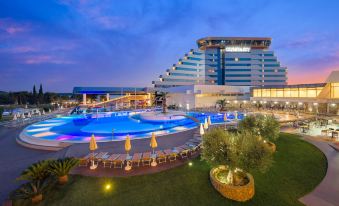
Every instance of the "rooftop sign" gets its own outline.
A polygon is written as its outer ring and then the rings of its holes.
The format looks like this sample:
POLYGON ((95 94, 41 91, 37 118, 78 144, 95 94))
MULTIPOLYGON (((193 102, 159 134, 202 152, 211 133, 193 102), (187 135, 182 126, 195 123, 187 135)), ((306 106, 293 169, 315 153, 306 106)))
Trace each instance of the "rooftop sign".
POLYGON ((250 52, 250 47, 237 47, 231 46, 233 47, 225 47, 225 51, 228 52, 250 52))

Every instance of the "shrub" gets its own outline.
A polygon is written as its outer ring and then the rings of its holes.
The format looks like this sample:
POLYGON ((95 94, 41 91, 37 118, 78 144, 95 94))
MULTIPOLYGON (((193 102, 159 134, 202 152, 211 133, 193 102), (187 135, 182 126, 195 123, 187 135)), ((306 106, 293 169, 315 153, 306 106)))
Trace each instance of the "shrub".
POLYGON ((77 165, 78 165, 79 161, 78 159, 74 158, 67 158, 63 159, 60 159, 51 161, 48 169, 50 173, 58 177, 59 179, 59 183, 61 184, 65 184, 68 180, 68 175, 71 169, 77 165))
POLYGON ((249 172, 255 169, 259 169, 261 172, 265 172, 273 163, 272 154, 270 150, 267 145, 263 142, 259 136, 249 131, 243 131, 240 133, 231 133, 223 131, 223 129, 219 128, 214 128, 209 131, 203 136, 203 144, 202 159, 206 160, 206 162, 213 166, 218 165, 224 165, 228 166, 229 171, 227 177, 227 183, 233 185, 234 183, 234 175, 236 170, 240 168, 245 170, 249 172))
POLYGON ((50 160, 44 160, 33 164, 26 169, 22 172, 20 177, 16 178, 19 180, 23 180, 34 181, 43 180, 49 177, 50 176, 49 169, 48 171, 50 160))
POLYGON ((12 199, 16 200, 21 199, 31 199, 33 203, 36 203, 41 201, 42 199, 42 194, 49 189, 50 182, 51 181, 46 179, 44 180, 37 180, 21 185, 20 187, 10 194, 11 198, 12 199))

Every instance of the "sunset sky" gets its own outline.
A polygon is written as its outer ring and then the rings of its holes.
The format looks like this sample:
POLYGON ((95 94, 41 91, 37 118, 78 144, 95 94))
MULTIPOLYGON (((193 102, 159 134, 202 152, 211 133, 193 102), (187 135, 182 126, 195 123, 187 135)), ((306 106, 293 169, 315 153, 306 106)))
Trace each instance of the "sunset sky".
POLYGON ((195 40, 208 36, 245 36, 272 37, 272 48, 283 66, 288 68, 288 84, 323 82, 331 71, 339 69, 339 1, 329 0, 273 0, 241 0, 205 1, 169 0, 165 1, 157 0, 144 1, 138 0, 37 0, 2 0, 0 4, 0 91, 31 90, 33 85, 43 83, 45 90, 59 92, 71 92, 74 86, 151 86, 151 81, 155 79, 192 48, 197 48, 195 40))

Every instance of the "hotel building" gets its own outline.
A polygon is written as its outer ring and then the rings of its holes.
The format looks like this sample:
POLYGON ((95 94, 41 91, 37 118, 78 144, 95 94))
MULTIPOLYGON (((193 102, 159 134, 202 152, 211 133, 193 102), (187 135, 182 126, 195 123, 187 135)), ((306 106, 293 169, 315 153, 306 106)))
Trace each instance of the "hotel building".
POLYGON ((153 81, 154 87, 159 88, 189 85, 219 85, 242 86, 265 86, 286 85, 287 77, 287 71, 286 67, 282 67, 273 51, 269 49, 271 42, 271 38, 233 37, 208 37, 197 40, 198 49, 193 49, 182 58, 162 75, 161 74, 158 81, 153 81))

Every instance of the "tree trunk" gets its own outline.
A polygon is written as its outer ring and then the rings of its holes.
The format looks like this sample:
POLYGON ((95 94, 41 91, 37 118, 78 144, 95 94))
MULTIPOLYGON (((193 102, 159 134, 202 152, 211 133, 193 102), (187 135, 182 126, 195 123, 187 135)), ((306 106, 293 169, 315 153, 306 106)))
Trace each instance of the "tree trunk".
POLYGON ((234 185, 234 173, 233 169, 229 168, 228 174, 226 180, 229 185, 234 185))

